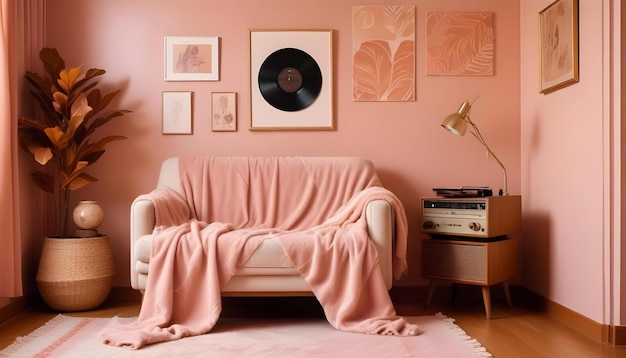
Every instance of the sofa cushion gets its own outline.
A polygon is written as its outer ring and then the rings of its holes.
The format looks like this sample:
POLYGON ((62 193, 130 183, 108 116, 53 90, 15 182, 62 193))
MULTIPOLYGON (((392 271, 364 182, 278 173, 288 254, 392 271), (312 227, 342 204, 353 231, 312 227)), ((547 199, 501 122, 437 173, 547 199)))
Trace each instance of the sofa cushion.
MULTIPOLYGON (((286 268, 293 269, 293 265, 282 249, 279 242, 274 238, 269 237, 263 240, 263 241, 246 262, 242 268, 250 269, 259 268, 263 269, 286 268)), ((144 235, 137 240, 135 250, 138 261, 136 268, 139 272, 147 273, 147 270, 150 258, 152 235, 144 235)), ((248 270, 243 270, 240 274, 252 273, 248 270)), ((266 270, 257 270, 256 275, 260 272, 271 272, 266 270)), ((276 271, 282 274, 286 273, 282 271, 276 271)), ((297 274, 295 271, 291 274, 297 274)))

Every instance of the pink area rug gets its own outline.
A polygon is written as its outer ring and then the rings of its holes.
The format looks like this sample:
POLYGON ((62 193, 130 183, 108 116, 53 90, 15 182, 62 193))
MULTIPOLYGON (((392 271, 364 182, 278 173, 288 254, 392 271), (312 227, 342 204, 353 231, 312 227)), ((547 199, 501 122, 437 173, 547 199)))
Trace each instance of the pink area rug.
POLYGON ((176 341, 151 345, 139 350, 132 350, 104 345, 98 339, 98 334, 103 328, 130 322, 135 318, 88 318, 59 315, 26 337, 21 337, 0 353, 0 357, 114 357, 118 358, 129 357, 285 357, 426 357, 462 358, 467 357, 492 357, 476 340, 470 337, 449 318, 439 313, 431 316, 405 317, 408 321, 419 325, 424 333, 414 337, 376 336, 338 331, 322 319, 239 319, 227 318, 221 319, 211 332, 204 335, 184 338, 176 341))

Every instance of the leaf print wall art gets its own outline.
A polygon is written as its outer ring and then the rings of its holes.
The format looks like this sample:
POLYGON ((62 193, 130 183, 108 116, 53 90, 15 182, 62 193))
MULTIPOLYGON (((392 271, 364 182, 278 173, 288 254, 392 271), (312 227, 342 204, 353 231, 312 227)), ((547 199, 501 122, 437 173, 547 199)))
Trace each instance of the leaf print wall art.
POLYGON ((353 6, 353 101, 415 101, 415 6, 401 6, 385 5, 383 6, 353 6))
POLYGON ((484 76, 493 75, 494 45, 494 12, 428 12, 427 17, 427 32, 426 36, 427 46, 427 75, 451 75, 484 76))

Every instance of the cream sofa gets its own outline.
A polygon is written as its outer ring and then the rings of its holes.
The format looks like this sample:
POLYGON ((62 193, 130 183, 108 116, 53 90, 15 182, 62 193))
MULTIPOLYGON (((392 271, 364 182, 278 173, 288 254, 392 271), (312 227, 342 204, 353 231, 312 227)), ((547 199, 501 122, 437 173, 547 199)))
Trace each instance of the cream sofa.
MULTIPOLYGON (((222 290, 222 295, 239 296, 267 296, 288 295, 292 296, 311 295, 310 288, 293 267, 277 240, 269 238, 262 243, 222 290)), ((131 204, 130 243, 130 272, 132 288, 142 291, 146 288, 147 279, 150 271, 150 260, 152 233, 155 223, 155 214, 152 202, 140 196, 131 204)), ((366 217, 368 232, 378 252, 380 267, 387 289, 391 288, 393 279, 392 264, 394 229, 394 215, 392 207, 387 201, 378 199, 369 202, 366 207, 366 217)), ((179 158, 169 158, 162 163, 156 189, 168 187, 180 193, 181 187, 179 179, 179 158)), ((371 165, 371 162, 356 158, 367 165, 371 165)), ((301 159, 306 161, 307 157, 301 159)))

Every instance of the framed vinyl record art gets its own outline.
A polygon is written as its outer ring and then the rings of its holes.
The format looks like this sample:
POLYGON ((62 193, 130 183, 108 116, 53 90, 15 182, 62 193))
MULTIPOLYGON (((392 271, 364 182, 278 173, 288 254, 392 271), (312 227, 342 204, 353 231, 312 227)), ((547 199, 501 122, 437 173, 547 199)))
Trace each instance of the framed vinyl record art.
POLYGON ((249 30, 250 50, 250 65, 251 111, 250 130, 334 130, 332 80, 332 30, 249 30))

